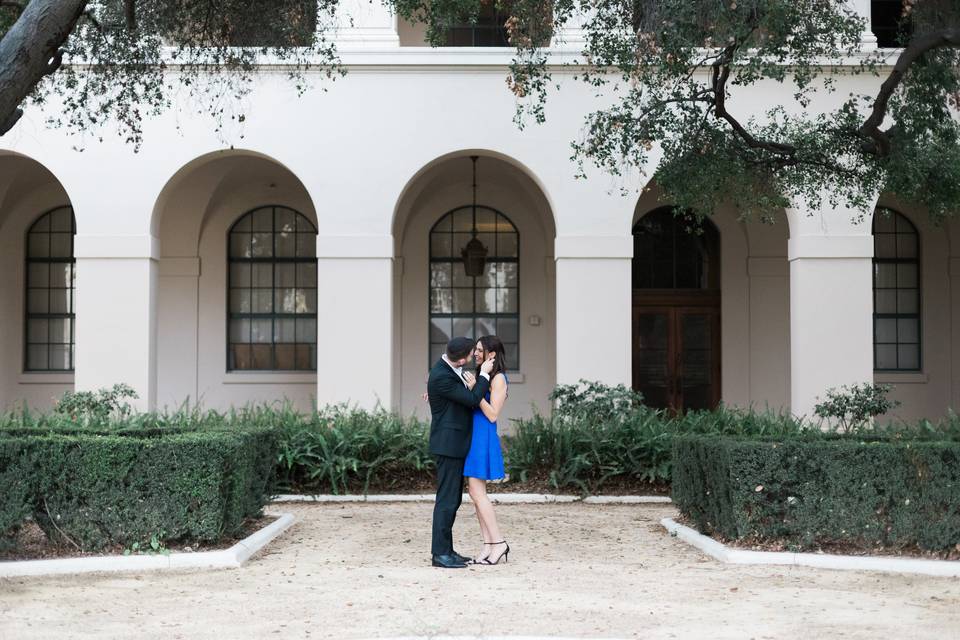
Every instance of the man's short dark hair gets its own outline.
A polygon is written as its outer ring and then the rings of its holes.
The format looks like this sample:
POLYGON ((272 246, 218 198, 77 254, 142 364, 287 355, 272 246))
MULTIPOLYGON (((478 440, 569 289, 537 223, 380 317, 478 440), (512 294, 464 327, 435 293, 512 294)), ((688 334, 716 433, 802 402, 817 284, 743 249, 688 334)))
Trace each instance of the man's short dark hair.
POLYGON ((448 359, 453 361, 462 359, 470 355, 474 348, 475 344, 471 339, 464 337, 455 337, 447 343, 446 354, 448 359))

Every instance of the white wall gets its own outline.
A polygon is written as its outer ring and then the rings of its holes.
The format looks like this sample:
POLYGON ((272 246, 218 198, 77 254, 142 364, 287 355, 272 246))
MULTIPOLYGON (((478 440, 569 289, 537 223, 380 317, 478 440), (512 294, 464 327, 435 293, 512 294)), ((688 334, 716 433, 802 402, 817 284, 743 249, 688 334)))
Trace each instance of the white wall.
MULTIPOLYGON (((449 195, 456 185, 430 182, 430 169, 473 151, 501 160, 514 171, 503 173, 497 206, 517 219, 524 245, 522 318, 537 314, 545 320, 538 328, 524 323, 524 383, 515 386, 510 406, 526 411, 530 402, 543 403, 554 381, 590 377, 629 382, 631 226, 637 210, 638 194, 620 195, 619 186, 641 187, 655 171, 619 180, 591 171, 587 180, 575 180, 569 143, 580 135, 584 115, 599 105, 593 90, 558 69, 559 94, 551 90, 546 123, 519 130, 512 122, 516 102, 504 84, 510 52, 471 50, 431 51, 402 47, 343 52, 349 76, 298 98, 282 69, 266 68, 243 107, 245 123, 230 122, 221 132, 191 105, 144 122, 144 145, 139 154, 107 132, 102 144, 89 138, 84 153, 72 149, 79 140, 46 128, 43 108, 32 106, 14 130, 0 139, 0 149, 17 152, 49 169, 61 197, 40 196, 28 207, 25 194, 0 196, 4 277, 2 304, 3 398, 28 397, 39 404, 71 381, 34 388, 22 384, 17 366, 23 325, 19 303, 22 261, 18 248, 26 219, 69 192, 85 242, 120 254, 126 245, 146 247, 134 286, 156 286, 155 297, 138 291, 138 305, 155 298, 155 310, 136 309, 131 321, 154 325, 124 333, 116 351, 137 353, 132 360, 109 355, 103 332, 91 334, 99 343, 87 380, 109 380, 130 374, 154 406, 180 403, 187 395, 220 405, 286 396, 305 407, 322 387, 341 400, 365 402, 379 396, 405 411, 413 410, 426 366, 426 305, 414 297, 426 294, 423 242, 428 219, 464 202, 465 193, 449 195), (353 356, 365 333, 394 335, 384 374, 368 380, 351 369, 337 388, 305 374, 252 375, 236 380, 225 372, 225 236, 230 222, 254 205, 285 202, 317 220, 319 246, 358 247, 351 259, 332 250, 325 268, 334 272, 350 260, 375 260, 377 267, 358 267, 356 287, 380 293, 361 315, 379 318, 349 334, 352 309, 330 309, 335 340, 324 348, 333 370, 353 356), (236 165, 210 161, 221 156, 259 157, 236 165), (269 190, 266 176, 287 181, 281 189, 269 190), (134 343, 157 339, 156 348, 134 343)), ((723 240, 724 397, 732 402, 784 406, 795 386, 793 353, 808 347, 790 326, 790 288, 797 285, 786 272, 786 225, 767 230, 752 223, 743 228, 728 214, 717 218, 723 240)), ((904 415, 941 415, 949 403, 960 407, 960 390, 950 377, 960 365, 960 345, 952 335, 960 303, 958 255, 925 239, 925 247, 925 383, 899 382, 904 415)), ((813 225, 802 214, 790 220, 790 237, 842 235, 846 212, 821 211, 813 225)), ((737 89, 733 98, 747 119, 781 98, 782 86, 770 83, 737 89)), ((879 80, 863 75, 841 77, 836 94, 818 96, 814 108, 837 103, 849 91, 873 91, 879 80)), ((821 372, 835 370, 835 352, 826 349, 803 369, 811 394, 821 372)), ((106 277, 80 283, 97 289, 88 298, 110 305, 112 282, 106 277)), ((813 274, 812 290, 835 275, 829 269, 813 274)), ((845 305, 851 297, 840 288, 834 302, 845 305)), ((331 296, 348 293, 343 280, 331 296)))

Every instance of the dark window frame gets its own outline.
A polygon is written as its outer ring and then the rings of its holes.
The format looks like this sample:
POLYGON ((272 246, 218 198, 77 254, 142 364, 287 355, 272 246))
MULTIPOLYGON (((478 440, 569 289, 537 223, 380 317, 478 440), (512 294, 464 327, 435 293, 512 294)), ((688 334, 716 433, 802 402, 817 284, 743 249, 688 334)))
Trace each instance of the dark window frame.
POLYGON ((874 256, 872 260, 872 338, 874 371, 880 373, 914 373, 923 371, 923 328, 922 324, 923 308, 922 275, 922 247, 920 235, 916 226, 907 216, 892 208, 878 206, 875 210, 871 229, 874 245, 874 256), (895 299, 899 298, 899 290, 916 290, 916 313, 908 313, 881 313, 877 312, 877 291, 893 290, 895 299), (917 324, 917 342, 901 342, 899 338, 899 327, 895 327, 896 337, 895 342, 877 342, 877 320, 915 320, 917 324), (914 265, 916 274, 915 287, 900 287, 896 273, 894 287, 877 287, 878 272, 877 266, 882 264, 903 265, 914 265), (914 235, 916 245, 916 255, 912 257, 888 257, 878 258, 876 248, 878 235, 892 235, 895 239, 895 252, 899 254, 899 245, 895 238, 900 235, 914 235), (895 345, 897 366, 881 368, 877 366, 879 345, 895 345), (916 345, 917 355, 917 367, 900 367, 900 345, 916 345), (876 231, 877 219, 885 211, 890 213, 894 223, 894 232, 876 231), (900 231, 898 226, 902 223, 908 225, 909 231, 900 231))
MULTIPOLYGON (((463 268, 463 260, 458 251, 463 247, 454 247, 452 234, 469 232, 455 231, 453 221, 455 213, 462 211, 471 211, 473 205, 464 205, 452 209, 441 215, 431 227, 428 236, 427 308, 428 312, 428 336, 427 345, 428 361, 432 367, 435 357, 434 348, 439 344, 430 339, 434 318, 451 319, 451 328, 454 321, 468 319, 472 320, 474 334, 473 339, 477 339, 476 323, 477 319, 489 319, 496 326, 499 319, 515 320, 517 333, 515 342, 503 341, 506 350, 506 370, 514 372, 519 371, 520 363, 521 330, 520 313, 521 304, 520 235, 516 225, 506 214, 495 208, 483 205, 476 205, 476 210, 493 212, 496 221, 500 216, 509 224, 512 230, 501 232, 498 227, 494 233, 497 246, 489 247, 490 251, 486 260, 487 265, 493 263, 516 264, 516 311, 507 313, 476 312, 476 292, 485 288, 477 285, 478 277, 474 277, 471 287, 474 304, 474 311, 469 313, 461 312, 442 313, 433 311, 432 303, 433 297, 432 264, 451 264, 455 267, 463 268), (451 253, 456 254, 451 256, 434 256, 434 234, 449 233, 451 237, 451 253), (516 257, 497 255, 499 247, 499 238, 502 233, 514 235, 516 242, 516 257), (448 233, 437 229, 448 217, 451 221, 451 229, 448 233)), ((452 289, 467 287, 454 287, 450 284, 452 289)), ((489 232, 480 232, 485 235, 489 232)))
POLYGON ((663 206, 654 209, 641 216, 634 225, 632 231, 634 246, 634 255, 631 266, 631 288, 636 291, 652 290, 703 291, 719 291, 721 287, 719 258, 721 241, 719 231, 710 220, 700 220, 701 230, 695 237, 703 239, 704 247, 698 248, 700 267, 704 273, 698 273, 698 279, 706 282, 697 286, 685 286, 678 281, 680 259, 690 257, 678 249, 678 240, 684 240, 679 236, 685 232, 680 226, 684 216, 677 216, 673 206, 663 206), (658 259, 654 251, 644 252, 640 250, 645 236, 644 224, 657 219, 669 219, 670 246, 670 286, 656 286, 652 285, 660 279, 656 271, 658 259), (644 278, 652 284, 643 284, 644 278), (649 271, 645 275, 640 271, 649 271))
POLYGON ((466 22, 451 24, 446 28, 446 38, 444 46, 453 47, 512 47, 509 41, 505 23, 510 16, 509 12, 501 10, 494 0, 487 4, 481 5, 481 11, 475 23, 466 22))
POLYGON ((317 369, 317 323, 319 303, 318 294, 316 244, 317 228, 309 218, 294 208, 278 204, 267 204, 250 209, 236 219, 227 231, 227 281, 225 306, 226 310, 226 346, 225 363, 227 372, 296 372, 315 373, 317 369), (290 287, 278 287, 276 264, 312 264, 314 269, 314 286, 299 286, 299 269, 294 268, 294 290, 314 291, 315 305, 313 312, 277 312, 276 307, 277 290, 290 287), (292 212, 295 216, 294 251, 298 245, 297 235, 312 235, 311 256, 277 257, 277 214, 279 210, 292 212), (248 233, 252 236, 257 233, 271 234, 271 255, 259 257, 247 256, 235 256, 233 250, 233 236, 240 233, 248 233), (256 264, 272 264, 270 291, 270 312, 252 312, 253 291, 267 289, 267 287, 254 287, 254 268, 256 264), (258 345, 270 345, 270 368, 236 367, 235 356, 231 361, 235 345, 248 345, 250 350, 249 361, 253 362, 253 346, 258 345), (253 342, 253 321, 271 320, 271 340, 267 342, 253 342), (277 342, 277 320, 292 320, 294 324, 294 342, 277 342), (233 311, 232 298, 234 290, 251 292, 251 311, 233 311), (278 368, 277 363, 277 345, 288 345, 293 348, 293 367, 278 368), (232 322, 246 320, 251 322, 247 342, 233 342, 232 322), (253 231, 254 214, 271 209, 271 231, 253 231), (312 320, 315 325, 311 341, 297 341, 297 320, 312 320), (250 282, 245 286, 234 285, 234 265, 250 264, 250 282), (309 367, 297 367, 298 350, 303 347, 311 348, 309 367), (242 231, 237 229, 246 219, 250 220, 251 231, 242 231), (302 222, 306 224, 308 231, 300 231, 302 222))
POLYGON ((76 260, 75 253, 76 219, 73 207, 68 204, 52 208, 39 215, 27 229, 24 239, 24 262, 25 266, 23 296, 24 325, 23 332, 23 372, 28 373, 73 373, 75 369, 76 341, 75 336, 76 308, 76 260), (51 256, 52 239, 53 233, 69 233, 49 230, 54 213, 69 209, 71 221, 69 258, 51 256), (51 287, 51 265, 70 264, 70 287, 51 287), (50 335, 50 321, 64 320, 69 323, 70 342, 52 342, 50 335), (63 313, 50 313, 51 292, 55 290, 69 291, 69 309, 63 313), (30 311, 30 290, 47 290, 47 312, 43 313, 30 311), (56 368, 51 366, 51 346, 68 346, 68 368, 56 368), (32 264, 47 264, 47 284, 42 287, 31 287, 30 273, 32 264), (34 345, 43 345, 47 347, 46 368, 34 368, 30 366, 30 348, 34 345), (32 234, 43 234, 47 236, 47 256, 31 256, 30 240, 32 234), (47 321, 47 339, 43 341, 30 341, 30 321, 47 321), (49 223, 46 231, 36 229, 45 220, 49 223))
POLYGON ((871 0, 871 19, 870 29, 877 38, 877 47, 882 48, 902 48, 912 35, 913 27, 911 18, 902 16, 903 5, 902 0, 871 0))

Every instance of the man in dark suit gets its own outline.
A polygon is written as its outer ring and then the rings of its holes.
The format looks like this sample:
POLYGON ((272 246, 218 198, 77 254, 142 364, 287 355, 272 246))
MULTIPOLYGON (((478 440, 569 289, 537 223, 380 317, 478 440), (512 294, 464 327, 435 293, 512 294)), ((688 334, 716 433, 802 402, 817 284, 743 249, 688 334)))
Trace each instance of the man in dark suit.
POLYGON ((452 530, 457 511, 462 501, 464 463, 471 444, 474 408, 478 406, 489 388, 493 360, 483 363, 480 375, 471 391, 462 377, 462 367, 471 360, 475 342, 465 337, 456 337, 448 342, 446 352, 430 371, 427 388, 432 417, 429 444, 429 451, 436 460, 436 496, 432 527, 432 565, 445 568, 464 568, 468 559, 453 551, 452 530))

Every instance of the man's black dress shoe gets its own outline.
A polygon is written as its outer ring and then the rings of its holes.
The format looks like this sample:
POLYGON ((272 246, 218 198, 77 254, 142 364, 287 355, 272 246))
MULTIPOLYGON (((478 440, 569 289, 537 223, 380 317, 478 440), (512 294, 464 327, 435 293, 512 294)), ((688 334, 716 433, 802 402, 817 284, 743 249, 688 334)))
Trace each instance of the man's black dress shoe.
POLYGON ((457 556, 449 554, 443 555, 432 555, 432 566, 444 568, 465 568, 466 564, 462 561, 457 556))
POLYGON ((461 562, 465 564, 471 564, 474 560, 470 557, 464 556, 454 551, 452 554, 452 556, 461 562))

